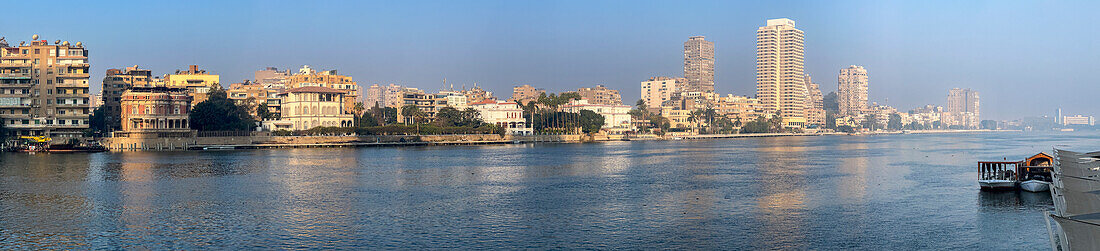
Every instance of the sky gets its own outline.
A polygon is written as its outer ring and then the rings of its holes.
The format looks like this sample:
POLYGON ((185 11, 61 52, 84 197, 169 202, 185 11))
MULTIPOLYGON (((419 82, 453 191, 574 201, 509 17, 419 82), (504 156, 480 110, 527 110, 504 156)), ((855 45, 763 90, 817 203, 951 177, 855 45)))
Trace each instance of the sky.
POLYGON ((1096 31, 1098 1, 1028 1, 378 1, 50 1, 48 12, 38 1, 5 1, 0 19, 0 35, 13 45, 39 34, 44 40, 82 41, 90 53, 92 91, 99 91, 105 70, 138 65, 160 75, 195 64, 221 77, 223 85, 253 78, 253 72, 269 66, 294 70, 303 65, 351 76, 362 86, 394 83, 438 92, 444 80, 458 88, 476 83, 502 99, 510 97, 512 86, 530 84, 556 93, 602 84, 622 92, 624 103, 633 104, 640 96, 640 82, 654 76, 682 76, 682 46, 689 36, 702 35, 716 44, 716 90, 722 94, 755 96, 755 30, 771 18, 791 18, 806 35, 806 70, 826 93, 836 90, 839 69, 858 64, 868 69, 870 100, 906 111, 925 104, 945 104, 948 88, 969 88, 980 92, 982 119, 1006 120, 1051 114, 1060 106, 1066 114, 1100 115, 1098 75, 1093 71, 1100 70, 1100 35, 1096 31))

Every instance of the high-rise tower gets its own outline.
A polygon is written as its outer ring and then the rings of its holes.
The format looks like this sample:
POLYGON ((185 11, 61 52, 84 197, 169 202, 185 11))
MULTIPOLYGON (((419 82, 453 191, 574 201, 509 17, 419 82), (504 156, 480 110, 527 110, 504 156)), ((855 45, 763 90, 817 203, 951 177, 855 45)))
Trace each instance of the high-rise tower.
POLYGON ((782 118, 784 127, 800 128, 805 126, 806 122, 804 109, 807 92, 804 77, 804 32, 795 28, 795 21, 785 18, 767 20, 766 26, 758 28, 757 35, 757 65, 756 69, 757 97, 760 101, 761 109, 768 115, 772 115, 778 112, 782 118))
POLYGON ((686 91, 703 92, 713 92, 715 83, 715 70, 714 43, 709 41, 704 40, 704 36, 694 36, 684 43, 684 76, 687 80, 686 91))
POLYGON ((841 69, 838 78, 838 102, 840 115, 861 117, 864 112, 868 111, 868 78, 866 69, 861 66, 852 65, 844 69, 841 69))

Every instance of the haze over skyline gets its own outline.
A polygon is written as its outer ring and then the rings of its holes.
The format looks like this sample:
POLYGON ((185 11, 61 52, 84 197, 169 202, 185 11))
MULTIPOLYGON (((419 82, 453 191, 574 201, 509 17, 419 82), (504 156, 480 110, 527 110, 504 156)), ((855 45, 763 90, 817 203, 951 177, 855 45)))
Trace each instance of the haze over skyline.
MULTIPOLYGON (((106 69, 138 65, 160 75, 195 64, 213 74, 221 74, 223 86, 251 78, 254 71, 270 66, 293 70, 305 64, 317 69, 334 69, 353 78, 364 88, 373 84, 396 83, 433 91, 439 90, 444 77, 457 88, 477 83, 502 98, 511 96, 511 86, 529 84, 557 93, 600 84, 620 90, 626 105, 639 99, 639 82, 653 76, 682 76, 683 44, 690 36, 702 35, 716 44, 716 92, 754 96, 755 30, 770 18, 791 18, 806 35, 806 70, 826 93, 836 90, 839 69, 856 64, 868 68, 870 100, 906 111, 924 104, 944 105, 948 88, 971 88, 981 93, 983 119, 1014 119, 1022 116, 1049 115, 1060 106, 1066 114, 1098 115, 1100 100, 1088 95, 1100 90, 1095 73, 1098 36, 1087 26, 1098 21, 1092 13, 1100 4, 1089 2, 975 1, 889 2, 865 1, 699 2, 569 1, 535 2, 489 1, 463 2, 285 2, 249 1, 225 3, 216 1, 103 3, 58 1, 57 15, 48 17, 15 10, 0 17, 6 29, 0 32, 13 46, 37 33, 45 40, 83 41, 90 52, 92 92, 98 92, 106 69)), ((42 8, 31 1, 7 2, 4 9, 42 8)))

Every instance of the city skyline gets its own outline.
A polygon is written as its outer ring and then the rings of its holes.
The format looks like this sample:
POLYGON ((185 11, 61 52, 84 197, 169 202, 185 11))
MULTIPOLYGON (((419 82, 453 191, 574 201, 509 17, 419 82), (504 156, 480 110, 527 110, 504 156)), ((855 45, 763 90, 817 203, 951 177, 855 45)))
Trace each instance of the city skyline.
MULTIPOLYGON (((1044 3, 1014 2, 980 3, 897 3, 853 2, 729 3, 676 5, 671 3, 623 4, 616 2, 596 3, 581 9, 567 2, 516 4, 505 2, 454 3, 438 2, 392 3, 354 3, 332 2, 303 6, 279 2, 106 4, 72 2, 62 13, 79 11, 92 16, 85 26, 110 28, 75 28, 69 21, 36 18, 20 11, 0 18, 12 27, 3 34, 12 45, 38 34, 46 38, 85 42, 90 49, 90 92, 98 92, 106 69, 140 65, 157 76, 195 64, 222 77, 223 86, 251 78, 254 71, 272 66, 290 70, 304 64, 323 69, 335 69, 356 79, 361 89, 376 83, 382 85, 393 83, 435 91, 444 78, 457 87, 474 83, 496 93, 506 93, 512 86, 530 84, 554 93, 602 84, 621 91, 625 103, 634 103, 640 96, 637 83, 653 76, 679 77, 682 70, 682 44, 689 36, 705 36, 716 45, 716 92, 751 96, 754 92, 752 31, 765 20, 783 17, 798 21, 798 27, 807 33, 806 74, 830 80, 837 70, 851 64, 863 65, 874 72, 875 84, 869 90, 870 100, 906 110, 925 104, 945 104, 944 91, 953 88, 970 88, 983 93, 983 118, 1002 120, 1047 115, 1058 106, 1070 113, 1094 114, 1098 103, 1082 95, 1053 99, 1034 99, 1032 95, 1066 95, 1053 89, 1018 91, 1035 84, 1080 90, 1071 93, 1090 93, 1095 76, 1083 72, 1090 67, 1066 67, 1062 65, 1083 65, 1098 53, 1085 47, 1097 39, 1092 35, 1066 32, 1096 20, 1085 12, 1094 3, 1072 2, 1044 3), (676 12, 698 11, 698 15, 681 20, 642 20, 636 17, 658 8, 676 12), (219 6, 194 11, 188 18, 161 14, 189 9, 189 5, 219 6), (827 9, 853 7, 855 18, 838 18, 827 9), (386 9, 360 19, 350 19, 356 11, 386 9), (314 18, 264 18, 273 16, 292 17, 295 10, 314 18), (127 10, 117 17, 102 14, 121 7, 127 10), (568 10, 569 16, 553 14, 553 10, 568 10), (140 23, 118 21, 136 19, 148 21, 140 23), (803 8, 781 8, 792 3, 803 8)), ((826 93, 837 90, 834 81, 821 81, 821 90, 826 93)), ((6 7, 15 9, 30 7, 17 2, 6 7)))

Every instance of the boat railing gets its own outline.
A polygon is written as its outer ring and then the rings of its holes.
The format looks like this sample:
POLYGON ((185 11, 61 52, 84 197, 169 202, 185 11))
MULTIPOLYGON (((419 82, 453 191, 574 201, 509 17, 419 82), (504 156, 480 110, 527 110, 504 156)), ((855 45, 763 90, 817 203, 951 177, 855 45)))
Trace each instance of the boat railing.
POLYGON ((980 161, 978 164, 978 180, 1017 180, 1017 173, 1021 162, 997 161, 980 161))

